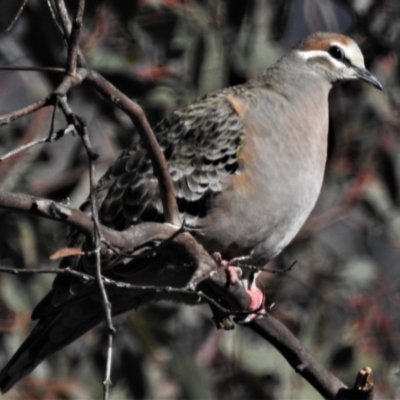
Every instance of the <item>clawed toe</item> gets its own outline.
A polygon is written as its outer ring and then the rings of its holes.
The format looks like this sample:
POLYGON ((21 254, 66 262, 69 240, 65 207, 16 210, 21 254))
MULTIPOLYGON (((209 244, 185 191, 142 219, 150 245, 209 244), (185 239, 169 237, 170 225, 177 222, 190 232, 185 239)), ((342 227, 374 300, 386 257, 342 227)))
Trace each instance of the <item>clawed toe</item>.
POLYGON ((243 278, 243 272, 241 268, 231 264, 236 264, 236 262, 248 261, 249 257, 243 257, 235 258, 229 261, 223 259, 221 253, 215 251, 212 255, 213 259, 217 262, 218 266, 224 268, 226 272, 229 284, 234 285, 237 283, 242 283, 246 291, 250 298, 250 303, 248 313, 244 319, 236 319, 236 323, 247 323, 259 318, 266 314, 264 307, 265 298, 263 293, 255 284, 255 279, 259 272, 251 273, 247 278, 243 278))
POLYGON ((241 268, 233 266, 228 266, 227 265, 226 270, 228 277, 229 283, 233 285, 240 281, 240 279, 242 276, 242 272, 241 268))

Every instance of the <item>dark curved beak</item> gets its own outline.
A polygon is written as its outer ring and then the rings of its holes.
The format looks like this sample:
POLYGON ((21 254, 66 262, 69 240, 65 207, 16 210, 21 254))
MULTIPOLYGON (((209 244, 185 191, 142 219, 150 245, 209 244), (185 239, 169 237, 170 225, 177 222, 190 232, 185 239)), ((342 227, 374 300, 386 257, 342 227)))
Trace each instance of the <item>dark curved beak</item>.
POLYGON ((382 85, 375 76, 372 75, 367 69, 358 67, 354 67, 355 70, 359 79, 364 81, 380 90, 384 90, 382 85))

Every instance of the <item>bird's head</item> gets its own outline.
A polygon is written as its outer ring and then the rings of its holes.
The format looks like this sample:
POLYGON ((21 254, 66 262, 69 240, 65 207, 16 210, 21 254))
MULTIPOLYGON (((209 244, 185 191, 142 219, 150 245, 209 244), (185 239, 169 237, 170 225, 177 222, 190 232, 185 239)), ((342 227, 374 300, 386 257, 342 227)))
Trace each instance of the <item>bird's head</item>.
POLYGON ((312 34, 307 37, 296 46, 295 51, 300 57, 306 61, 309 67, 322 74, 332 83, 340 81, 357 80, 361 80, 381 90, 383 89, 381 83, 365 68, 363 55, 358 45, 350 37, 335 33, 320 32, 312 34))

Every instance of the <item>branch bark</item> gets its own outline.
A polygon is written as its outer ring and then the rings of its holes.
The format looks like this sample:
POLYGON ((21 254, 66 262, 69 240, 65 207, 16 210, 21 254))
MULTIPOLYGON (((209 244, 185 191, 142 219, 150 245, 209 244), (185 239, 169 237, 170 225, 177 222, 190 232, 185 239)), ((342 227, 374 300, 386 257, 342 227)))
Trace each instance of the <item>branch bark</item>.
MULTIPOLYGON (((195 291, 188 287, 183 289, 143 287, 128 284, 124 282, 111 282, 104 279, 105 284, 119 285, 121 290, 174 291, 201 296, 207 299, 212 292, 215 305, 218 306, 217 298, 222 297, 230 307, 221 306, 220 312, 235 315, 243 314, 250 304, 250 299, 244 287, 240 284, 230 285, 224 269, 217 269, 214 260, 194 238, 187 232, 182 233, 172 239, 181 245, 196 261, 198 269, 202 271, 201 278, 196 281, 197 290, 195 291)), ((251 329, 270 343, 288 360, 289 364, 326 398, 330 399, 341 398, 335 397, 349 389, 343 383, 335 377, 306 350, 294 335, 282 324, 271 315, 242 326, 251 329)), ((6 193, 0 190, 0 207, 34 214, 54 220, 70 224, 78 229, 83 233, 90 236, 93 232, 94 222, 82 212, 64 204, 60 204, 44 199, 40 199, 25 195, 6 193)), ((170 224, 144 223, 133 227, 123 232, 118 232, 100 225, 100 232, 112 245, 123 251, 130 251, 134 248, 154 240, 168 240, 178 229, 170 224)), ((0 271, 16 273, 8 270, 0 269, 0 271)))

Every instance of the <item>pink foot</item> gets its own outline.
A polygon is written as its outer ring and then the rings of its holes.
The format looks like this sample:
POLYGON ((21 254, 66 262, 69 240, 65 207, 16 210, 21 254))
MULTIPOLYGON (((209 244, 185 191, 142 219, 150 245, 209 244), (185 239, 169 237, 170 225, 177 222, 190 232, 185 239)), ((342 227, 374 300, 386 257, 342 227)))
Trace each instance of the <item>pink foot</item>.
POLYGON ((260 289, 256 288, 252 288, 250 289, 246 289, 246 291, 250 297, 251 298, 251 302, 249 308, 252 311, 260 310, 260 312, 265 311, 263 307, 264 301, 264 296, 260 289))
POLYGON ((246 291, 251 298, 251 302, 249 306, 249 311, 251 312, 247 315, 245 319, 236 321, 239 323, 247 323, 259 318, 263 318, 261 317, 267 314, 264 308, 264 295, 261 290, 256 287, 250 289, 246 289, 246 291))
MULTIPOLYGON (((249 314, 243 319, 236 321, 239 323, 247 323, 259 318, 266 314, 264 307, 264 295, 261 290, 256 287, 254 280, 258 274, 252 276, 252 281, 251 285, 246 278, 244 281, 246 286, 251 288, 246 290, 251 300, 249 307, 249 314)), ((219 266, 225 268, 227 275, 229 283, 233 285, 241 281, 243 273, 241 267, 233 266, 232 263, 248 259, 248 257, 244 257, 236 258, 230 261, 224 260, 219 252, 214 252, 212 256, 219 266)))
POLYGON ((216 262, 218 266, 225 268, 228 276, 229 283, 234 284, 240 280, 242 274, 242 270, 239 267, 231 266, 231 261, 225 260, 224 260, 219 252, 215 252, 211 255, 216 262))

